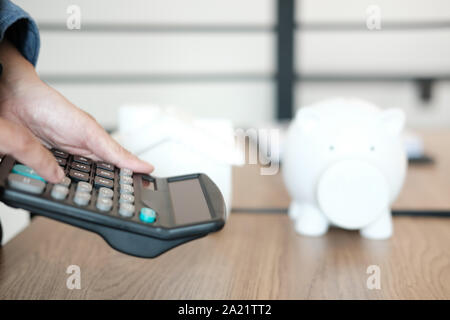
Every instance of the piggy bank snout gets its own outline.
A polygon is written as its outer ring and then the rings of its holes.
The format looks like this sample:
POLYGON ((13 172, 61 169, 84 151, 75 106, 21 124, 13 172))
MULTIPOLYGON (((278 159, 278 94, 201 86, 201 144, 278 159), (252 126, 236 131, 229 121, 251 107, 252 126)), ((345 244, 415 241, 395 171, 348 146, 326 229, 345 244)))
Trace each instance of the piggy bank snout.
POLYGON ((381 213, 389 207, 389 185, 383 173, 376 167, 366 162, 359 160, 343 160, 328 167, 320 177, 317 187, 317 197, 318 203, 322 211, 327 217, 331 223, 340 227, 350 229, 359 229, 369 224, 379 217, 381 213))

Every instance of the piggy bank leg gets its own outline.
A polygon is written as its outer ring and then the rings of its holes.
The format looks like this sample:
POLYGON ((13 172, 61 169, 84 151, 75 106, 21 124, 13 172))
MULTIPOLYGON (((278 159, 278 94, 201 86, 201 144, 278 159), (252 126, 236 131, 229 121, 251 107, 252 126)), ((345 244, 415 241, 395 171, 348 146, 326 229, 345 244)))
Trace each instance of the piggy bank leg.
POLYGON ((288 215, 290 218, 291 219, 295 221, 298 217, 300 215, 301 207, 297 202, 293 201, 292 201, 289 207, 288 211, 288 215))
POLYGON ((392 221, 392 217, 391 213, 388 208, 376 221, 365 227, 360 230, 360 233, 363 237, 371 239, 376 239, 380 240, 390 238, 392 235, 393 230, 392 221))
POLYGON ((291 219, 295 220, 295 228, 296 232, 303 235, 312 236, 320 236, 326 233, 328 229, 329 224, 327 219, 319 209, 315 206, 310 204, 304 203, 300 203, 292 202, 289 209, 289 215, 291 219))

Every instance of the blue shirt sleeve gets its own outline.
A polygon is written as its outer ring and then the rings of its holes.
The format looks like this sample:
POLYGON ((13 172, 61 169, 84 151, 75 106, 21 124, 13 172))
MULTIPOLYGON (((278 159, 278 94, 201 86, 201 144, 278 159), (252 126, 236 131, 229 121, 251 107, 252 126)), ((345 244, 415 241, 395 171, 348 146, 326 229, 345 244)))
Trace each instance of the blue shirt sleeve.
POLYGON ((37 26, 33 19, 22 9, 8 0, 0 0, 0 42, 6 37, 16 47, 27 60, 35 66, 37 62, 39 52, 40 44, 39 31, 37 26))

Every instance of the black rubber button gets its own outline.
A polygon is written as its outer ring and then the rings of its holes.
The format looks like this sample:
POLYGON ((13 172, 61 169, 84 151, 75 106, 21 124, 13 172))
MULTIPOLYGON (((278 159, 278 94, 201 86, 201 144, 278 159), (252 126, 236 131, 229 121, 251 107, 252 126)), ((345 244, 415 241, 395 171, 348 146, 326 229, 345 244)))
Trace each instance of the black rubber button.
POLYGON ((96 174, 98 176, 99 176, 110 179, 114 179, 114 174, 113 172, 98 168, 97 167, 96 174))
POLYGON ((89 174, 72 169, 71 169, 69 173, 69 176, 73 179, 77 181, 88 181, 89 179, 89 174))
POLYGON ((73 160, 76 162, 86 165, 91 165, 92 161, 89 159, 82 156, 75 156, 74 155, 73 160))
POLYGON ((69 155, 68 154, 68 153, 55 149, 53 149, 51 150, 54 155, 58 157, 60 157, 66 159, 67 159, 69 155))
POLYGON ((89 171, 90 173, 90 166, 83 164, 75 162, 72 162, 71 167, 74 169, 88 173, 89 171))
POLYGON ((113 188, 113 181, 108 179, 97 176, 96 176, 94 180, 94 183, 95 187, 102 187, 113 188))
POLYGON ((62 158, 56 157, 55 158, 59 165, 64 167, 66 165, 67 161, 67 160, 62 158))
POLYGON ((104 162, 98 162, 97 164, 97 168, 99 168, 110 171, 114 171, 114 165, 104 162))

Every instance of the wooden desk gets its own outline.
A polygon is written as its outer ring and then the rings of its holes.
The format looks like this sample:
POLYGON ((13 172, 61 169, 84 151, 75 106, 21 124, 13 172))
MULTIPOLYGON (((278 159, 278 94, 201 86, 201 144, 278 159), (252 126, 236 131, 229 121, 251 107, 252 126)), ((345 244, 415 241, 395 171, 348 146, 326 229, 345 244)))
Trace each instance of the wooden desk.
MULTIPOLYGON (((394 238, 384 241, 372 241, 360 238, 359 233, 333 229, 322 238, 310 238, 297 235, 288 217, 283 214, 233 213, 225 228, 220 232, 177 248, 153 260, 134 258, 114 251, 97 235, 43 218, 36 218, 27 229, 0 250, 0 299, 52 299, 88 298, 208 299, 304 299, 341 298, 450 299, 450 219, 394 217, 394 238), (81 267, 81 290, 66 289, 66 268, 73 263, 81 267), (368 290, 366 286, 367 277, 366 270, 369 265, 379 265, 381 272, 381 290, 368 290)), ((450 133, 425 133, 427 147, 437 160, 436 165, 410 167, 405 188, 396 204, 396 208, 431 208, 435 209, 450 208, 450 133)), ((286 207, 289 201, 279 176, 260 176, 256 165, 234 169, 234 206, 242 208, 271 208, 286 207)))

